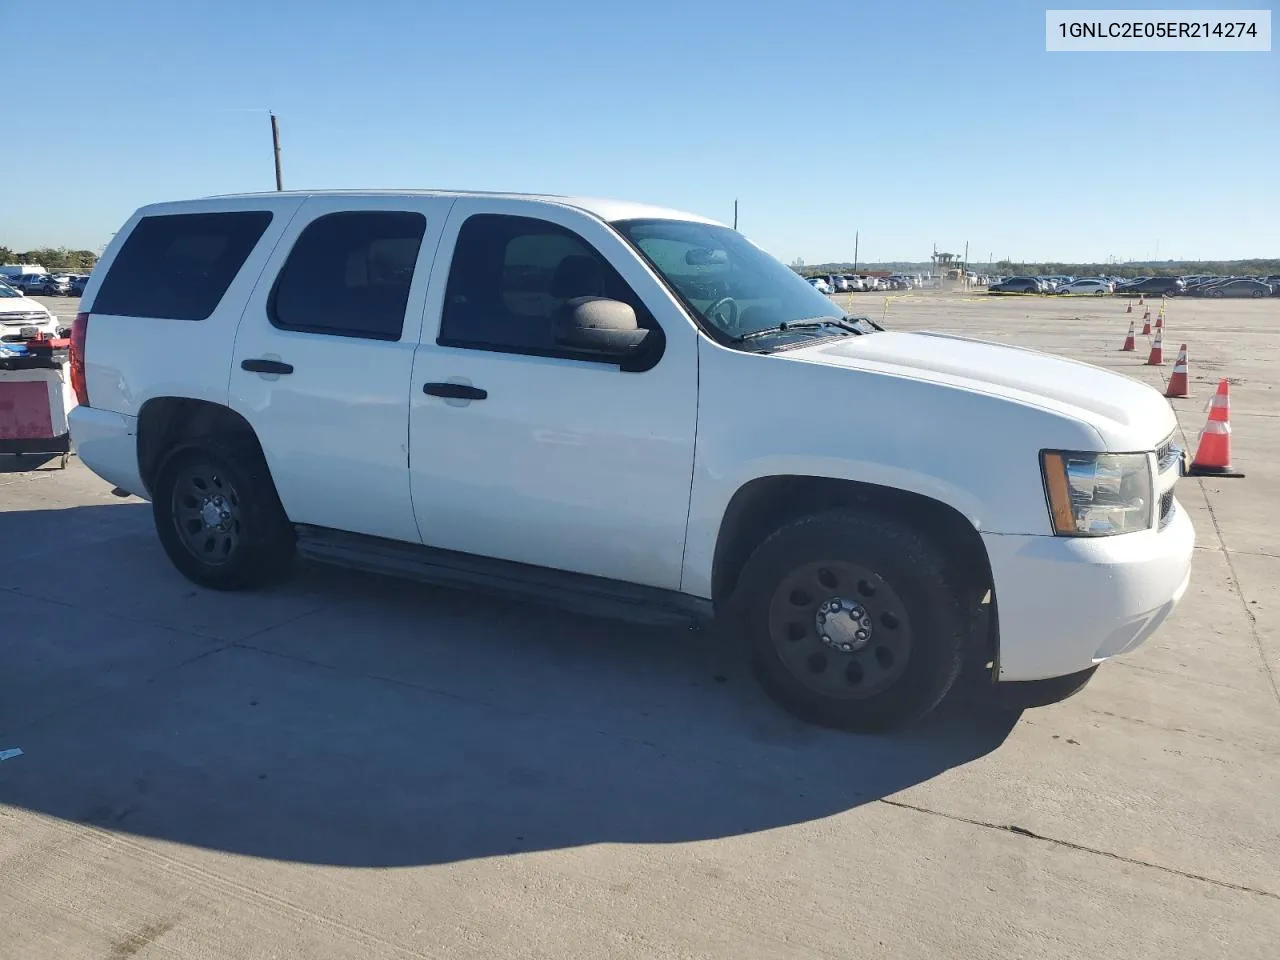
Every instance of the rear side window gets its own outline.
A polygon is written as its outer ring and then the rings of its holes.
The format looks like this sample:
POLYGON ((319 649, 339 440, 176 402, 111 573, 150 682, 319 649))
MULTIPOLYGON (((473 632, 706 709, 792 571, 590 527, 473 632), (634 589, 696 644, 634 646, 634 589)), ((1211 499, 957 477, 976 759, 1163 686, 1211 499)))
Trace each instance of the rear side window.
POLYGON ((123 244, 102 283, 92 306, 93 313, 114 315, 199 321, 211 316, 273 217, 266 211, 164 215, 143 217, 123 244))
POLYGON ((334 213, 319 217, 302 231, 279 274, 269 308, 270 320, 277 328, 371 339, 398 340, 402 333, 407 301, 420 246, 427 225, 421 213, 393 211, 360 211, 334 213))

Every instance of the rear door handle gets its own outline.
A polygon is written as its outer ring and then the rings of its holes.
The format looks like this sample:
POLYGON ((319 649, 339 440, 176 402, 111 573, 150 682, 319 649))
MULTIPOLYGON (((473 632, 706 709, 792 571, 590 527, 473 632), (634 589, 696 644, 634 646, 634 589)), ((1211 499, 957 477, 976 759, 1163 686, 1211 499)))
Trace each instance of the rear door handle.
POLYGON ((423 385, 423 392, 428 395, 453 399, 482 400, 487 398, 487 391, 467 384, 447 382, 430 382, 423 385))
POLYGON ((243 360, 240 367, 246 371, 265 374, 287 375, 294 371, 293 365, 275 360, 257 358, 243 360))

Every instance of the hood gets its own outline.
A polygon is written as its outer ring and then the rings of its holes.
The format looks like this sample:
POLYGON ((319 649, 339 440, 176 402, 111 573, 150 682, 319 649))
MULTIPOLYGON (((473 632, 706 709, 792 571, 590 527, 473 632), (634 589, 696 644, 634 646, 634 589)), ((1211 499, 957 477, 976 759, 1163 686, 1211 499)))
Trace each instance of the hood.
POLYGON ((5 297, 0 299, 0 322, 12 321, 20 319, 30 323, 35 315, 42 319, 51 313, 40 303, 25 297, 5 297))
POLYGON ((838 366, 930 381, 964 390, 1003 397, 1011 401, 1048 410, 1080 420, 1097 430, 1105 449, 1134 451, 1154 449, 1174 431, 1177 422, 1169 404, 1159 392, 1138 381, 1095 366, 1023 348, 930 332, 886 332, 847 338, 787 352, 791 357, 838 366))

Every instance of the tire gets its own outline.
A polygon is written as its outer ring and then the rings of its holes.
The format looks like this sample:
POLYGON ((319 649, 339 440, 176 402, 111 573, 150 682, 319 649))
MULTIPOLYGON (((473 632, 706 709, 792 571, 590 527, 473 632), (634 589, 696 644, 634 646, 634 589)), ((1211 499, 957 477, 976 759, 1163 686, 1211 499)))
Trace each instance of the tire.
POLYGON ((202 586, 223 590, 248 589, 264 585, 285 573, 295 552, 295 534, 282 508, 262 455, 250 444, 203 438, 198 445, 177 450, 161 466, 153 492, 153 516, 159 538, 172 563, 186 578, 202 586), (221 517, 216 527, 209 527, 210 517, 217 518, 221 517), (207 504, 203 517, 199 512, 201 501, 207 504))
POLYGON ((1263 291, 1258 290, 1254 290, 1251 295, 1254 298, 1260 298, 1264 295, 1263 291))
POLYGON ((747 560, 735 592, 734 613, 761 687, 786 711, 808 723, 848 730, 887 730, 920 720, 940 703, 960 672, 970 621, 959 589, 941 552, 910 526, 862 510, 841 509, 801 518, 772 533, 747 560))

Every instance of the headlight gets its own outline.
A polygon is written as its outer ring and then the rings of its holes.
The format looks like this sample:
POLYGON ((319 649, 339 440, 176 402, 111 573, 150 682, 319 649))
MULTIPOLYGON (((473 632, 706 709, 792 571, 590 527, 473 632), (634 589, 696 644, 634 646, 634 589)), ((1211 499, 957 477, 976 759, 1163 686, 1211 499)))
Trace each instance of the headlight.
POLYGON ((1046 451, 1041 454, 1043 475, 1054 531, 1058 536, 1110 536, 1146 530, 1151 526, 1154 495, 1149 455, 1046 451))

